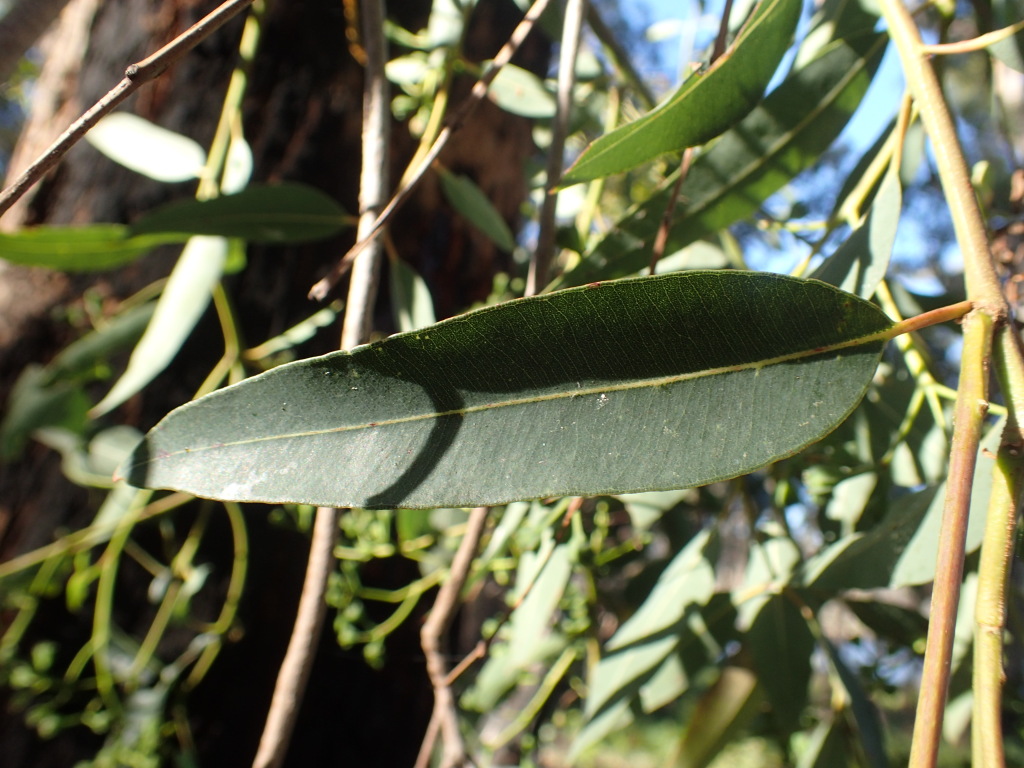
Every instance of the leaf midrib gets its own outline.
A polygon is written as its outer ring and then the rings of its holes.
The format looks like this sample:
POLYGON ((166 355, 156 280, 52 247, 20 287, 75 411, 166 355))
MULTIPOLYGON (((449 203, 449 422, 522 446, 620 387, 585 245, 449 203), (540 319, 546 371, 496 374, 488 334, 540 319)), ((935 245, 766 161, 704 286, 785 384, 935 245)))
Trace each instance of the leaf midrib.
POLYGON ((892 326, 886 329, 843 341, 751 362, 653 378, 649 378, 617 384, 607 384, 488 403, 466 407, 330 428, 256 437, 163 453, 133 466, 144 466, 158 460, 162 461, 182 454, 193 454, 232 447, 252 445, 260 443, 358 431, 425 421, 454 416, 459 416, 517 406, 626 391, 663 387, 682 382, 748 370, 757 370, 774 365, 827 354, 849 348, 887 340, 892 337, 892 326))

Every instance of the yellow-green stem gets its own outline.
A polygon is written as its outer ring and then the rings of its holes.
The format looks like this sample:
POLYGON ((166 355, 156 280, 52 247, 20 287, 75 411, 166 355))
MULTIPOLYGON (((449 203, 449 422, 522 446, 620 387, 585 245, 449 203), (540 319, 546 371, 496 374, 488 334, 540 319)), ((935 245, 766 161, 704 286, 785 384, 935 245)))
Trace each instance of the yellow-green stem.
POLYGON ((1022 476, 1024 476, 1024 438, 1019 419, 1024 402, 1024 377, 1019 364, 1022 354, 1019 340, 1014 329, 1005 326, 998 332, 995 358, 1000 379, 1008 393, 1008 415, 996 461, 979 566, 978 595, 975 610, 976 629, 973 674, 974 714, 972 718, 972 763, 977 766, 1003 766, 1005 762, 1001 725, 1002 701, 1004 629, 1006 618, 1006 602, 1022 476))
MULTIPOLYGON (((932 768, 936 763, 949 677, 951 643, 963 566, 963 549, 976 455, 983 417, 987 410, 987 378, 993 331, 1004 323, 1008 311, 990 255, 986 231, 951 115, 913 19, 900 0, 881 0, 881 8, 901 60, 904 75, 932 144, 935 161, 963 257, 967 298, 974 302, 975 309, 965 321, 964 343, 948 484, 925 659, 910 759, 911 768, 932 768)), ((1008 399, 1013 398, 1014 380, 1024 378, 1024 360, 1018 355, 1007 361, 1014 374, 1001 373, 1000 380, 1008 399)), ((998 690, 1002 684, 998 676, 986 682, 998 690)), ((993 596, 979 591, 979 600, 988 600, 993 596)))
POLYGON ((926 649, 909 765, 913 768, 923 768, 936 765, 949 681, 951 652, 962 576, 966 533, 977 451, 987 406, 988 362, 990 357, 993 321, 986 313, 974 311, 964 319, 964 348, 958 397, 954 414, 954 427, 945 502, 937 551, 936 576, 932 598, 926 649))

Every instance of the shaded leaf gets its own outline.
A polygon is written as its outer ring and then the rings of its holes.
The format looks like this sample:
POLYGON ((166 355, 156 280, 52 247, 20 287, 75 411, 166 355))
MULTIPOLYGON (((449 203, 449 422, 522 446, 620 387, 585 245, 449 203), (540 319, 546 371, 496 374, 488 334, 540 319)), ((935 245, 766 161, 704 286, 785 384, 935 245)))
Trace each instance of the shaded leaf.
POLYGON ((84 388, 85 384, 108 375, 107 363, 110 357, 137 342, 153 314, 153 304, 144 304, 127 310, 112 318, 102 327, 88 333, 68 346, 45 367, 29 366, 24 369, 12 388, 0 427, 0 458, 11 459, 19 453, 32 432, 42 427, 62 426, 76 433, 83 432, 91 402, 84 388))
POLYGON ((757 673, 778 728, 783 733, 790 733, 797 728, 800 715, 806 705, 811 672, 810 658, 815 646, 814 638, 798 606, 784 594, 773 596, 764 603, 746 634, 746 647, 752 656, 757 673))
POLYGON ((736 737, 757 714, 763 699, 763 692, 754 673, 750 670, 740 666, 728 665, 722 668, 719 679, 700 697, 679 748, 679 764, 687 768, 703 768, 711 763, 721 750, 736 737))
POLYGON ((334 200, 314 188, 299 184, 290 183, 267 186, 251 186, 240 192, 205 200, 186 200, 169 203, 141 217, 130 228, 131 234, 160 233, 174 233, 178 235, 204 235, 241 238, 253 242, 286 243, 328 238, 351 224, 351 219, 334 200))
POLYGON ((686 80, 670 98, 645 116, 595 140, 566 174, 563 182, 567 185, 602 177, 630 169, 661 155, 706 143, 743 118, 758 102, 790 44, 802 7, 800 0, 761 0, 729 50, 705 71, 696 73, 686 80))
POLYGON ((503 251, 512 252, 515 247, 514 238, 507 224, 498 211, 493 206, 481 189, 469 177, 453 174, 445 169, 440 169, 441 186, 445 196, 458 213, 484 234, 503 251))
MULTIPOLYGON (((885 48, 886 36, 872 33, 830 43, 817 58, 792 73, 743 120, 695 159, 683 184, 665 252, 669 254, 757 212, 762 202, 815 162, 843 130, 867 90, 885 48)), ((586 255, 580 264, 557 282, 560 287, 633 274, 649 265, 653 241, 669 199, 674 174, 659 192, 632 209, 586 255)))
POLYGON ((370 507, 471 506, 558 495, 590 495, 688 487, 738 475, 795 452, 834 429, 858 403, 875 370, 883 342, 861 340, 892 325, 877 307, 822 283, 766 274, 725 271, 683 273, 600 284, 481 309, 424 329, 344 352, 283 366, 192 403, 170 414, 152 431, 123 471, 133 484, 177 488, 209 497, 370 507))
MULTIPOLYGON (((856 736, 860 742, 861 749, 871 768, 887 768, 888 762, 885 744, 885 733, 878 709, 869 697, 856 673, 845 664, 834 646, 825 639, 823 645, 849 699, 854 721, 856 725, 856 736)), ((830 766, 836 764, 820 760, 812 765, 830 766)))
POLYGON ((717 558, 717 541, 708 530, 695 535, 675 557, 659 578, 653 590, 633 616, 608 641, 605 653, 589 676, 585 712, 588 720, 572 747, 573 754, 578 754, 619 726, 632 700, 639 696, 644 686, 655 680, 662 666, 679 653, 680 644, 694 644, 703 647, 696 637, 694 626, 687 619, 697 614, 697 609, 712 597, 715 585, 714 564, 717 558))
MULTIPOLYGON (((889 514, 868 531, 844 537, 808 561, 804 566, 803 581, 812 592, 820 597, 831 595, 847 589, 866 589, 922 585, 934 580, 937 545, 941 527, 945 485, 910 494, 889 505, 889 514)), ((994 462, 993 456, 1001 434, 1001 425, 996 425, 983 440, 977 461, 966 542, 967 551, 972 552, 980 546, 983 533, 994 462)))

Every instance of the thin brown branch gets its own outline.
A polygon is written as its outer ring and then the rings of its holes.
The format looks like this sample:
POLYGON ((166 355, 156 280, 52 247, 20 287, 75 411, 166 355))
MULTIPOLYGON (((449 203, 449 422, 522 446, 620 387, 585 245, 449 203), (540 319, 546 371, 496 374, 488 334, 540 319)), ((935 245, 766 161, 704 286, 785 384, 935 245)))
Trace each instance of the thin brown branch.
POLYGON ((532 29, 551 0, 536 0, 505 44, 492 61, 491 65, 474 86, 469 95, 452 114, 448 124, 440 133, 429 151, 423 156, 414 173, 404 175, 408 180, 395 194, 383 211, 378 215, 368 233, 360 236, 355 244, 335 266, 329 274, 315 284, 309 291, 309 298, 323 300, 347 271, 358 254, 379 236, 384 226, 398 208, 406 201, 453 135, 484 98, 491 83, 504 65, 508 63, 532 29))
POLYGON ((733 0, 726 0, 725 6, 723 10, 718 34, 712 51, 711 62, 712 63, 722 56, 726 49, 728 37, 729 20, 732 12, 733 0))
POLYGON ((310 547, 310 554, 295 622, 287 650, 278 675, 267 720, 252 768, 279 768, 283 763, 311 668, 312 653, 321 631, 326 610, 321 607, 329 576, 335 567, 333 554, 338 528, 338 510, 324 507, 317 510, 310 547))
POLYGON ((525 296, 535 295, 546 285, 555 249, 558 188, 562 176, 563 154, 573 102, 576 63, 583 20, 587 5, 586 0, 568 0, 566 5, 559 59, 556 111, 552 124, 552 135, 548 150, 545 192, 540 214, 538 241, 529 265, 525 296))
POLYGON ((651 276, 655 274, 656 266, 663 256, 671 229, 675 211, 680 195, 681 186, 687 177, 693 153, 692 147, 684 150, 677 177, 673 185, 653 244, 649 268, 651 276))
MULTIPOLYGON (((655 274, 657 264, 664 255, 682 185, 687 177, 693 156, 693 147, 688 147, 683 152, 678 174, 674 183, 653 244, 649 269, 651 275, 655 274)), ((732 10, 733 0, 726 0, 725 6, 723 10, 718 33, 711 54, 709 65, 713 64, 725 54, 728 36, 729 20, 732 10)))
POLYGON ((62 158, 95 124, 140 87, 156 78, 210 35, 251 4, 254 0, 227 0, 216 9, 155 53, 127 68, 123 79, 59 136, 49 148, 12 184, 0 194, 0 216, 6 211, 51 169, 57 165, 62 158))
MULTIPOLYGON (((341 510, 322 506, 317 513, 306 578, 300 598, 299 611, 282 667, 277 680, 273 699, 254 768, 277 768, 283 762, 315 656, 316 647, 327 609, 325 597, 328 577, 334 566, 333 553, 341 510)), ((388 172, 389 88, 384 72, 386 60, 386 43, 384 35, 384 0, 371 0, 360 5, 366 65, 363 105, 359 232, 362 236, 373 225, 381 200, 385 197, 388 172)), ((341 347, 348 350, 368 339, 378 284, 380 248, 378 241, 360 255, 351 281, 341 339, 341 347)))
POLYGON ((439 591, 430 613, 421 630, 421 645, 425 656, 427 672, 433 686, 435 701, 430 723, 415 764, 416 768, 428 768, 436 738, 440 733, 442 744, 441 768, 454 768, 468 763, 465 747, 459 728, 455 698, 450 686, 445 659, 445 637, 459 605, 459 599, 484 532, 489 508, 479 507, 471 511, 466 531, 451 564, 448 578, 439 591))

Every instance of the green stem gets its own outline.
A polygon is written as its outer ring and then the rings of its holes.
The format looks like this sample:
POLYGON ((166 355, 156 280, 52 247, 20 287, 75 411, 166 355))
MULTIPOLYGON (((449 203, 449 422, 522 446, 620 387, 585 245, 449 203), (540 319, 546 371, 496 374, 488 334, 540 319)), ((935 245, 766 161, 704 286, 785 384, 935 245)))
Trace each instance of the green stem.
POLYGON ((972 763, 981 766, 1005 766, 1002 732, 1003 635, 1006 619, 1006 599, 1013 553, 1014 534, 1017 522, 1017 510, 1021 495, 1021 480, 1024 475, 1024 433, 1019 422, 1020 407, 1024 407, 1024 379, 1020 375, 1020 368, 1010 362, 1021 357, 1021 348, 1014 330, 1006 326, 998 332, 995 357, 1000 380, 1009 384, 1008 415, 996 461, 979 564, 978 594, 975 611, 976 630, 973 673, 974 715, 972 719, 972 763))
POLYGON ((986 313, 973 312, 964 321, 964 350, 957 403, 954 414, 954 428, 944 509, 937 550, 936 577, 933 590, 925 656, 909 764, 913 768, 932 767, 936 763, 949 682, 952 648, 963 568, 967 525, 976 460, 987 402, 988 361, 990 357, 993 321, 986 313))
MULTIPOLYGON (((962 574, 964 543, 974 469, 983 418, 987 410, 987 384, 993 331, 1004 324, 1008 311, 989 252, 986 231, 949 110, 913 19, 899 0, 882 0, 881 7, 900 57, 904 74, 928 135, 964 262, 966 293, 976 309, 964 321, 964 344, 947 490, 925 660, 910 758, 911 768, 932 768, 936 763, 949 677, 951 646, 962 574)), ((1018 352, 1007 359, 1007 369, 1000 378, 1009 399, 1024 380, 1024 360, 1018 352)), ((1002 683, 998 676, 986 682, 998 690, 1002 683)), ((979 591, 979 602, 999 598, 979 591)), ((997 471, 1009 480, 1004 468, 997 464, 997 471)), ((977 734, 987 740, 993 740, 993 733, 977 734)), ((976 751, 990 751, 976 743, 976 751)))

